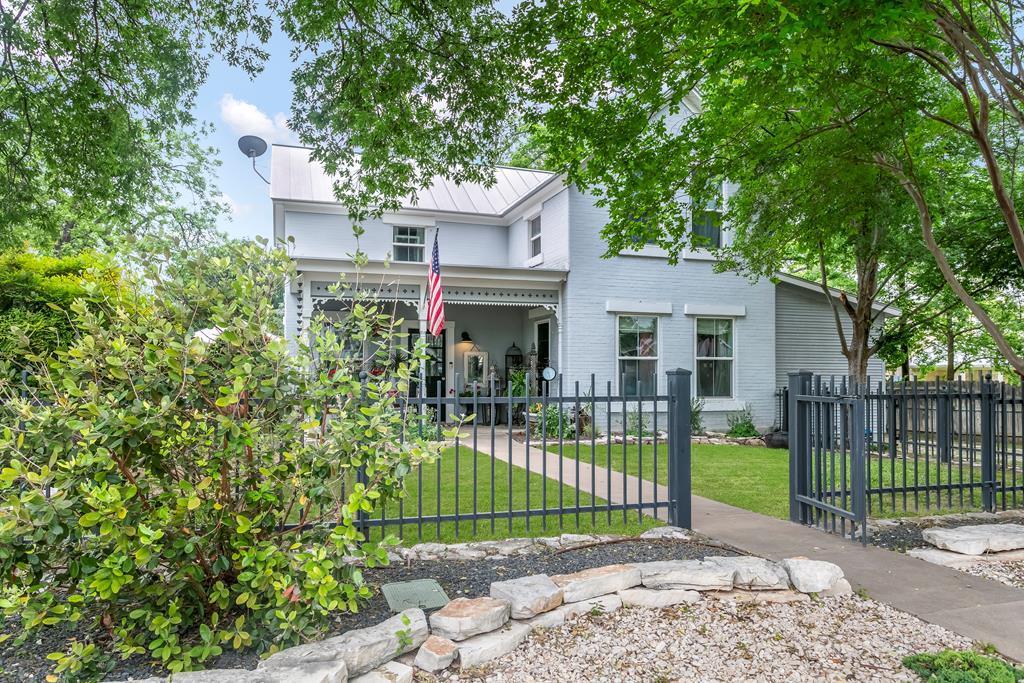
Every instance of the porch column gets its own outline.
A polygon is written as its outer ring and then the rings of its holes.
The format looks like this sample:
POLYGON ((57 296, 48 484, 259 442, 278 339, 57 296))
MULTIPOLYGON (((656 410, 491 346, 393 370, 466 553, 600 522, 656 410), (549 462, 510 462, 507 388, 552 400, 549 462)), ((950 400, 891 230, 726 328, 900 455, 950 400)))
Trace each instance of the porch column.
POLYGON ((308 281, 305 273, 300 273, 298 283, 300 299, 299 308, 299 324, 300 338, 309 335, 311 319, 313 310, 312 293, 312 282, 308 281))

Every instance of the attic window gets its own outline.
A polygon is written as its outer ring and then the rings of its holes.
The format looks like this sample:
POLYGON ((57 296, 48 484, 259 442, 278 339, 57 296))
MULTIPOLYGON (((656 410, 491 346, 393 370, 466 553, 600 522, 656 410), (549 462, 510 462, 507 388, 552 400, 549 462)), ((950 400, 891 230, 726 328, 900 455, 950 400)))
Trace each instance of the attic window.
POLYGON ((531 258, 540 256, 542 252, 541 241, 541 218, 539 215, 529 220, 529 254, 531 258))

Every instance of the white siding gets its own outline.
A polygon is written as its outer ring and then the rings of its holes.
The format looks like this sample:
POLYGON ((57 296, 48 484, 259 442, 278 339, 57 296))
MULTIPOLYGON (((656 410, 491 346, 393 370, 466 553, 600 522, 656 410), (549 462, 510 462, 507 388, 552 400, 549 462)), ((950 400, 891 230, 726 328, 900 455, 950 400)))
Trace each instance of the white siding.
MULTIPOLYGON (((816 292, 785 283, 779 283, 776 287, 776 383, 779 388, 788 384, 788 373, 805 370, 824 375, 848 375, 848 361, 841 351, 841 343, 830 306, 823 292, 816 292)), ((876 380, 884 378, 884 363, 876 356, 869 360, 868 371, 871 378, 876 380)), ((851 334, 852 324, 846 315, 840 315, 846 335, 851 334)))

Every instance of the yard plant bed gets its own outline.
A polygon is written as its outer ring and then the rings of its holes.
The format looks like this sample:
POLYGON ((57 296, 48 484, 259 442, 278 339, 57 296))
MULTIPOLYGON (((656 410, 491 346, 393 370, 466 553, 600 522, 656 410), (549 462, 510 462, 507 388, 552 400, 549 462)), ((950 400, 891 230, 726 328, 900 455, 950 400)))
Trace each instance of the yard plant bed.
POLYGON ((916 653, 971 648, 970 640, 879 603, 851 595, 802 603, 753 605, 705 597, 692 605, 662 610, 627 608, 611 613, 585 616, 556 629, 534 633, 517 650, 481 668, 421 680, 494 681, 525 682, 657 681, 680 680, 719 681, 752 680, 816 681, 821 680, 921 680, 902 664, 903 658, 916 653))
MULTIPOLYGON (((678 559, 699 559, 707 556, 736 554, 720 547, 695 541, 649 540, 631 540, 595 545, 563 551, 550 550, 498 560, 417 562, 365 570, 366 579, 375 589, 374 597, 364 604, 359 613, 339 613, 324 638, 380 623, 392 615, 379 589, 381 584, 424 578, 436 578, 450 598, 487 595, 491 582, 535 574, 562 574, 611 564, 678 559)), ((0 683, 44 682, 53 667, 46 654, 64 648, 70 638, 86 638, 94 634, 76 633, 62 627, 41 634, 18 647, 10 640, 0 645, 0 683)), ((114 679, 141 678, 164 674, 140 656, 120 663, 107 677, 114 679)), ((208 663, 207 668, 231 668, 254 669, 259 660, 254 652, 229 651, 208 663)))
POLYGON ((935 516, 919 519, 907 518, 887 523, 872 523, 868 542, 880 547, 901 552, 916 548, 929 548, 934 547, 923 539, 923 530, 932 527, 957 527, 967 525, 1021 523, 1021 517, 1017 515, 973 514, 968 519, 961 515, 950 515, 946 517, 935 516))

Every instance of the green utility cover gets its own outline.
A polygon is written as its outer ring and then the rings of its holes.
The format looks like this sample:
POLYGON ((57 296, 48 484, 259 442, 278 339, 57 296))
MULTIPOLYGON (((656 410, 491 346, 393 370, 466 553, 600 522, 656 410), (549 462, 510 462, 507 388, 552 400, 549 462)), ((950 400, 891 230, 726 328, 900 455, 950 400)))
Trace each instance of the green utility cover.
POLYGON ((449 602, 449 598, 438 582, 433 579, 420 579, 409 581, 384 584, 381 589, 391 610, 397 612, 410 608, 433 609, 442 607, 449 602))

